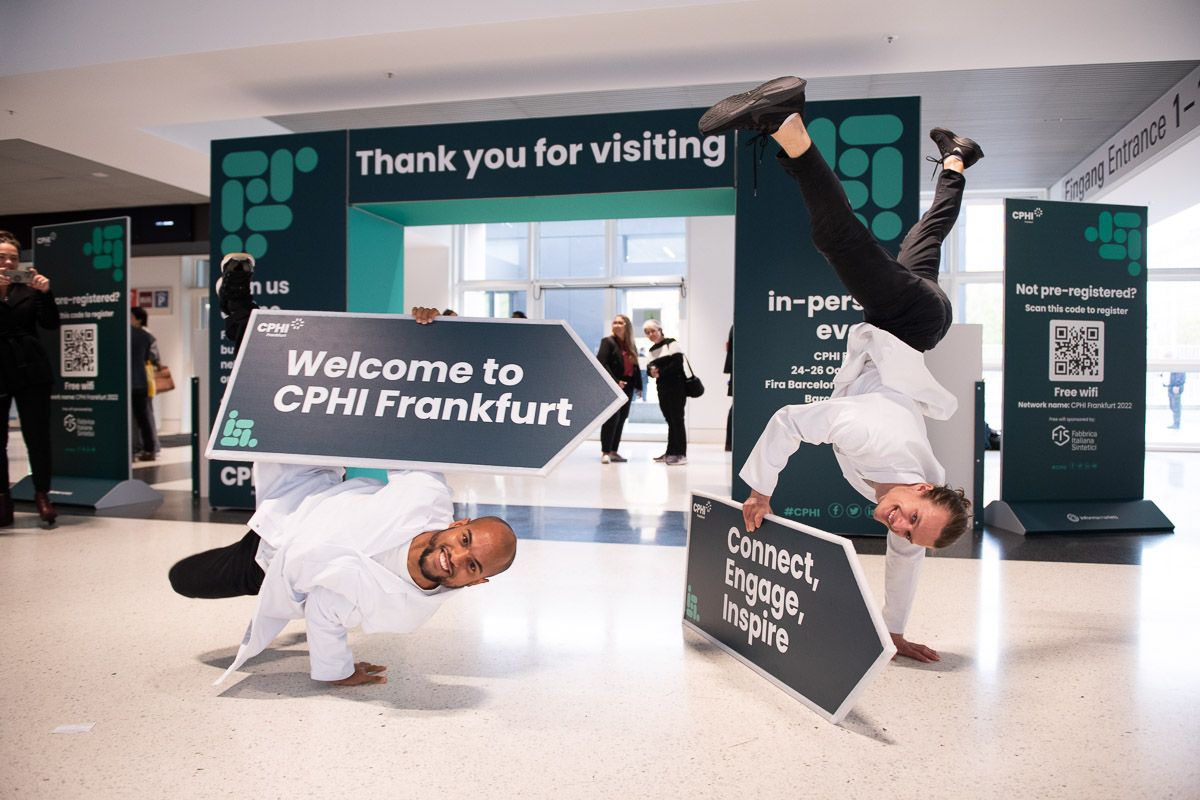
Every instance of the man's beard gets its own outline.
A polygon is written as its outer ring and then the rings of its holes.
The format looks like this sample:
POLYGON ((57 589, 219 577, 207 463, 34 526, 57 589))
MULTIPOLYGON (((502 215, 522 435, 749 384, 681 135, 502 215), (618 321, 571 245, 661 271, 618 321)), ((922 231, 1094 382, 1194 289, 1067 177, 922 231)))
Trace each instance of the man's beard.
POLYGON ((422 552, 418 560, 418 567, 423 577, 432 582, 437 586, 441 586, 444 578, 430 573, 426 565, 427 559, 432 558, 440 546, 438 539, 445 532, 443 531, 435 534, 430 538, 430 542, 422 552))

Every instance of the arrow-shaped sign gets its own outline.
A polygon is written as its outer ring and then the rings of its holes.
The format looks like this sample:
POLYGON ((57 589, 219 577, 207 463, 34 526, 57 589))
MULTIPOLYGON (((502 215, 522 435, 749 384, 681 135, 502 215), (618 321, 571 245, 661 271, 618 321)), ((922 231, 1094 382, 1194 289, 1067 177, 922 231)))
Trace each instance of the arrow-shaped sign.
POLYGON ((210 457, 334 465, 431 468, 543 475, 627 400, 624 394, 568 325, 560 321, 439 318, 429 325, 418 325, 410 316, 266 310, 254 311, 205 453, 210 457))
POLYGON ((850 710, 860 693, 897 652, 869 590, 850 540, 772 515, 752 535, 745 532, 741 504, 699 493, 693 495, 689 528, 684 622, 831 722, 839 723, 850 710))

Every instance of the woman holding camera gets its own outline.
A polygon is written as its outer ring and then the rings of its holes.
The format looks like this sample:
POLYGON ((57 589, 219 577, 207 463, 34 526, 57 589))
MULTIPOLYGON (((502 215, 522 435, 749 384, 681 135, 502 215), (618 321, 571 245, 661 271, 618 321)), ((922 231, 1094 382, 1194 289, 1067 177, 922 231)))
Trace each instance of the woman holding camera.
POLYGON ((54 523, 57 514, 49 499, 51 474, 50 423, 50 393, 55 377, 49 356, 38 336, 37 327, 52 330, 59 327, 59 315, 48 279, 32 267, 26 270, 19 269, 19 242, 10 232, 0 230, 0 424, 0 527, 13 524, 13 505, 7 455, 8 419, 12 402, 16 401, 22 434, 27 447, 38 514, 45 523, 54 523))

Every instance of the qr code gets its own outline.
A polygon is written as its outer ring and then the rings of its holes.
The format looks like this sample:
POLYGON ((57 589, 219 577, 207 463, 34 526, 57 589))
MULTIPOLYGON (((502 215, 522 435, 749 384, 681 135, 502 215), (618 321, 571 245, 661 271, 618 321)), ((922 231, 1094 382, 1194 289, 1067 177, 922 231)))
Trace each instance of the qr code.
POLYGON ((60 371, 63 378, 88 378, 98 376, 97 323, 65 325, 60 326, 60 371))
POLYGON ((1104 360, 1104 321, 1051 320, 1049 341, 1050 381, 1102 382, 1104 378, 1103 364, 1104 360))

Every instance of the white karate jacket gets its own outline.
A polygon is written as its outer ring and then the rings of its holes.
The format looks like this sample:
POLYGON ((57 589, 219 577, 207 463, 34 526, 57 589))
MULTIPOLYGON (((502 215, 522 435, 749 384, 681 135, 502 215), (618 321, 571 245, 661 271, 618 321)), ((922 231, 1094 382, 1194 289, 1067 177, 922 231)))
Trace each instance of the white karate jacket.
POLYGON ((347 631, 360 625, 365 632, 411 632, 425 622, 446 598, 446 591, 425 592, 382 566, 372 557, 405 544, 424 531, 446 529, 454 519, 450 490, 440 474, 411 471, 390 471, 387 484, 364 477, 343 482, 344 469, 262 463, 254 468, 258 508, 248 525, 262 537, 256 560, 266 573, 255 611, 235 660, 215 684, 267 647, 291 619, 305 618, 312 679, 326 681, 345 679, 354 672, 353 656, 347 641, 347 631))
MULTIPOLYGON (((922 355, 891 334, 864 322, 850 328, 845 359, 834 381, 835 387, 830 399, 815 404, 785 406, 773 415, 739 474, 750 487, 767 496, 773 495, 780 472, 801 443, 831 444, 845 479, 873 504, 876 499, 872 483, 943 483, 946 473, 930 448, 923 416, 947 420, 957 409, 957 399, 936 381, 925 366, 922 355)), ((890 632, 902 635, 911 610, 925 549, 889 532, 887 539, 884 618, 890 632)))

